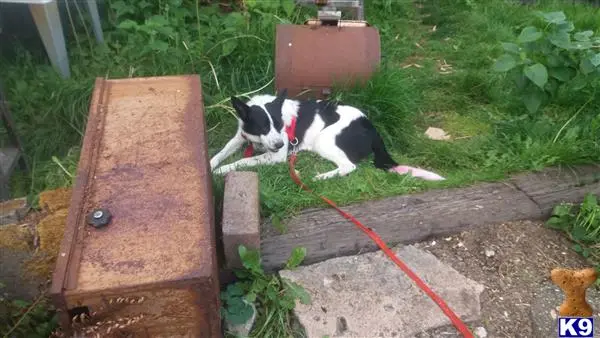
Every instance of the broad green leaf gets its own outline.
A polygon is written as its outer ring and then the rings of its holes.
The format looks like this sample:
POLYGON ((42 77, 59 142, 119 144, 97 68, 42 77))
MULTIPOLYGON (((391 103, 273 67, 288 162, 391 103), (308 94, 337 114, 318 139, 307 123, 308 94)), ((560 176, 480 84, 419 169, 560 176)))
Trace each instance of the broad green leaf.
POLYGON ((559 84, 557 80, 553 78, 549 78, 548 81, 544 87, 544 90, 551 96, 555 96, 558 91, 559 84))
POLYGON ((285 284, 287 285, 288 289, 293 295, 295 298, 299 299, 302 304, 308 305, 311 303, 311 299, 310 295, 303 287, 296 283, 287 279, 284 279, 285 284))
POLYGON ((519 55, 520 51, 520 47, 516 44, 512 43, 502 43, 502 48, 503 46, 504 51, 509 52, 514 54, 519 55))
POLYGON ((580 50, 585 50, 590 49, 593 45, 594 44, 590 41, 577 41, 571 43, 571 48, 577 49, 580 50))
POLYGON ((164 26, 169 25, 169 21, 164 16, 160 15, 153 15, 153 16, 146 20, 146 24, 152 26, 164 26))
POLYGON ((548 81, 548 75, 546 67, 539 63, 537 63, 524 69, 524 75, 540 88, 543 89, 548 81))
POLYGON ((595 71, 597 69, 596 68, 589 59, 582 59, 580 63, 580 68, 581 72, 585 75, 587 75, 595 71))
POLYGON ((156 40, 151 42, 150 42, 148 46, 153 50, 156 51, 164 52, 168 50, 169 46, 168 43, 165 42, 160 40, 156 40))
POLYGON ((562 82, 566 82, 570 80, 571 79, 573 75, 573 71, 569 68, 565 67, 561 67, 559 68, 552 68, 548 69, 549 76, 554 78, 562 82))
POLYGON ((257 297, 256 294, 257 293, 251 292, 245 296, 245 300, 250 303, 254 303, 255 302, 257 297))
POLYGON ((598 208, 598 203, 597 199, 595 195, 591 193, 587 193, 584 198, 582 205, 582 208, 589 211, 594 210, 597 206, 598 208))
POLYGON ((528 111, 532 114, 538 111, 542 103, 544 98, 544 94, 541 90, 537 89, 534 86, 533 90, 528 91, 523 97, 523 101, 528 111))
POLYGON ((281 4, 287 16, 291 16, 293 13, 295 9, 295 4, 294 0, 281 0, 281 4))
POLYGON ((138 27, 138 25, 135 21, 128 19, 123 21, 118 25, 119 30, 120 29, 126 29, 124 30, 134 29, 138 27))
POLYGON ((593 31, 589 30, 586 31, 578 32, 573 35, 574 39, 578 41, 589 41, 590 39, 593 35, 594 34, 593 31))
POLYGON ((226 295, 227 297, 242 296, 244 293, 243 289, 242 289, 238 283, 228 285, 226 291, 226 295))
POLYGON ((155 28, 156 30, 157 31, 166 36, 170 36, 174 34, 174 31, 172 27, 168 26, 159 26, 155 28))
POLYGON ((565 49, 570 49, 571 47, 570 35, 566 32, 556 32, 549 35, 548 38, 551 43, 556 46, 565 49))
POLYGON ((547 22, 556 24, 564 22, 566 19, 566 15, 561 11, 555 11, 557 12, 553 12, 541 13, 541 15, 547 22))
POLYGON ((262 269, 260 264, 260 255, 258 251, 253 249, 251 250, 247 249, 243 244, 238 247, 238 252, 242 261, 243 266, 249 270, 258 273, 262 273, 262 269))
POLYGON ((509 78, 513 80, 514 81, 516 86, 520 91, 524 90, 525 86, 526 86, 528 81, 526 77, 524 76, 522 71, 517 68, 513 68, 508 74, 509 78))
POLYGON ((583 251, 581 253, 582 256, 586 258, 588 258, 590 255, 590 250, 587 248, 583 248, 583 251))
POLYGON ((226 321, 231 324, 238 325, 244 324, 253 316, 254 310, 251 305, 242 302, 243 306, 237 307, 232 312, 228 307, 226 314, 226 321))
POLYGON ((302 247, 297 247, 293 249, 291 254, 286 264, 286 268, 288 269, 292 269, 296 267, 303 261, 305 257, 307 252, 306 248, 302 247))
POLYGON ((561 32, 565 32, 567 33, 573 31, 575 28, 573 23, 571 22, 564 22, 557 24, 557 31, 561 32))
POLYGON ((554 229, 561 230, 565 231, 569 229, 569 223, 559 217, 554 216, 549 219, 546 223, 547 226, 554 229))
POLYGON ((568 204, 558 204, 560 205, 556 205, 553 209, 552 215, 560 217, 571 216, 572 206, 568 204))
POLYGON ((600 66, 600 53, 598 53, 592 56, 591 56, 589 60, 592 65, 596 67, 600 66))
POLYGON ((222 43, 222 51, 221 56, 225 56, 229 55, 234 51, 237 46, 238 42, 234 39, 230 39, 232 40, 228 40, 222 43))
POLYGON ((257 7, 259 0, 245 0, 244 3, 247 8, 250 9, 257 7))
POLYGON ((587 78, 585 75, 581 74, 577 74, 570 82, 570 86, 571 85, 573 90, 580 90, 586 87, 588 83, 587 78))
POLYGON ((574 240, 579 241, 584 241, 588 240, 588 235, 586 230, 584 227, 576 225, 577 226, 574 226, 570 233, 574 240))
POLYGON ((276 230, 283 234, 287 232, 287 228, 285 224, 282 221, 280 216, 275 214, 276 215, 273 215, 271 219, 271 223, 276 230))
POLYGON ((530 26, 526 26, 521 32, 517 40, 520 43, 532 42, 537 40, 541 38, 543 34, 536 27, 530 26))
POLYGON ((513 68, 517 65, 517 62, 513 56, 508 54, 504 54, 497 59, 492 69, 497 72, 504 72, 508 71, 513 68))

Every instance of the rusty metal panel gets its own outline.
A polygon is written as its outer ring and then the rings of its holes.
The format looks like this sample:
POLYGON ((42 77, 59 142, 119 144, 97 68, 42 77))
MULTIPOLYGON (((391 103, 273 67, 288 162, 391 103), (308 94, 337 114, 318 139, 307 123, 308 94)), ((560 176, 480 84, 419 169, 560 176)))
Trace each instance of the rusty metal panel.
POLYGON ((62 322, 64 327, 70 327, 69 309, 85 307, 100 318, 134 317, 142 315, 142 319, 124 330, 138 337, 179 336, 192 337, 220 337, 219 291, 211 181, 207 151, 206 131, 200 79, 196 76, 168 76, 112 80, 97 79, 95 86, 65 233, 53 278, 51 293, 56 304, 63 311, 62 322), (88 214, 96 208, 107 208, 112 215, 111 223, 101 228, 92 227, 86 223, 88 214), (142 298, 144 302, 124 303, 115 309, 113 300, 142 298))
POLYGON ((380 63, 380 41, 379 32, 373 27, 302 25, 281 24, 276 27, 275 74, 275 87, 279 90, 287 87, 289 95, 294 96, 306 90, 311 90, 310 96, 324 98, 333 85, 337 83, 345 84, 368 79, 380 63))

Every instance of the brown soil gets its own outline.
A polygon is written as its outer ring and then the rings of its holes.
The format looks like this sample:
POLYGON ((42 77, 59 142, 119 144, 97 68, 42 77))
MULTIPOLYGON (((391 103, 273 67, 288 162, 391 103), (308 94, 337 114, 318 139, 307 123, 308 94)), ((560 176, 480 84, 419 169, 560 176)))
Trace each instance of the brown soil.
MULTIPOLYGON (((562 234, 544 227, 541 223, 528 221, 482 227, 452 236, 437 238, 418 244, 419 247, 429 251, 464 275, 484 285, 486 289, 481 296, 482 309, 482 321, 472 327, 483 326, 487 332, 487 337, 534 337, 530 314, 530 306, 534 291, 541 283, 549 280, 549 273, 554 267, 582 268, 591 266, 583 258, 570 249, 572 245, 562 234)), ((452 327, 443 327, 420 337, 456 337, 456 330, 452 327)))

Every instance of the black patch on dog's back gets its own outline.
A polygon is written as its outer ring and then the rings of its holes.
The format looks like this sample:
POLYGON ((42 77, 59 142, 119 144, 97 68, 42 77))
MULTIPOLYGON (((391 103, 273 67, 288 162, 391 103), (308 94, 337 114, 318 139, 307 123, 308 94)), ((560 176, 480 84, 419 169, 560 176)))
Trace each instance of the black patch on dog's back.
POLYGON ((325 101, 325 100, 318 102, 315 100, 307 100, 299 102, 298 115, 296 127, 296 136, 300 143, 303 141, 306 132, 310 127, 314 121, 316 115, 318 114, 325 123, 324 128, 328 127, 338 121, 340 117, 337 111, 337 104, 331 101, 325 101))
POLYGON ((247 118, 243 119, 242 130, 248 134, 257 136, 261 135, 265 135, 269 133, 270 129, 270 122, 266 112, 259 106, 254 105, 249 108, 249 113, 247 118))
POLYGON ((398 165, 391 157, 387 151, 383 141, 373 125, 367 118, 363 116, 351 122, 346 128, 342 129, 340 133, 336 138, 336 145, 345 153, 349 160, 356 164, 374 152, 374 163, 377 168, 386 170, 398 165))

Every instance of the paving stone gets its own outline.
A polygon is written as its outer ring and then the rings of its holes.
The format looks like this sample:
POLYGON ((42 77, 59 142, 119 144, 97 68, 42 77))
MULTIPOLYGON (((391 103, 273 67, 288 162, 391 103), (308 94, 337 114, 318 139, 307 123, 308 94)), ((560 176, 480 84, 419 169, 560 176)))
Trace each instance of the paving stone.
POLYGON ((8 201, 0 202, 0 226, 9 224, 18 223, 26 215, 30 208, 26 198, 20 198, 11 200, 8 201))
MULTIPOLYGON (((549 281, 542 284, 534 293, 533 300, 530 309, 534 332, 536 337, 558 337, 558 308, 562 303, 564 299, 564 293, 556 286, 549 281)), ((600 336, 600 317, 599 313, 600 309, 600 292, 592 286, 587 291, 586 298, 588 302, 592 307, 594 311, 594 337, 600 336)))
MULTIPOLYGON (((312 265, 300 267, 295 270, 281 270, 280 275, 300 284, 310 293, 312 300, 310 305, 297 304, 295 314, 306 331, 307 337, 321 338, 325 336, 338 337, 412 337, 421 332, 450 324, 449 320, 432 300, 421 290, 386 256, 381 251, 361 255, 335 258, 312 265)), ((480 295, 485 287, 467 278, 429 253, 412 246, 393 248, 396 254, 439 295, 443 298, 455 313, 465 322, 477 321, 481 318, 480 295)))
POLYGON ((258 175, 254 172, 243 172, 240 171, 227 174, 225 181, 222 224, 223 242, 226 264, 228 268, 241 268, 242 264, 238 252, 238 246, 243 245, 252 249, 260 250, 260 213, 259 194, 258 175))

